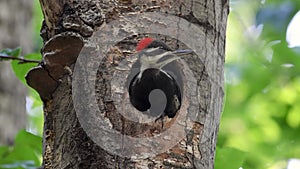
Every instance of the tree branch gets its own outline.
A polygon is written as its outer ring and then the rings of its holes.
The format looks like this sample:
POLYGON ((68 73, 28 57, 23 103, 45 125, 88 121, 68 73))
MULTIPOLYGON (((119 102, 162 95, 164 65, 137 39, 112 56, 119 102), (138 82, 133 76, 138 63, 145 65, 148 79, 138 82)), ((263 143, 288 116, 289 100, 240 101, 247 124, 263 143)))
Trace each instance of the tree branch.
POLYGON ((30 63, 39 63, 42 61, 36 60, 32 60, 21 58, 16 57, 12 56, 11 56, 0 54, 0 59, 14 60, 18 60, 19 62, 19 64, 30 63))

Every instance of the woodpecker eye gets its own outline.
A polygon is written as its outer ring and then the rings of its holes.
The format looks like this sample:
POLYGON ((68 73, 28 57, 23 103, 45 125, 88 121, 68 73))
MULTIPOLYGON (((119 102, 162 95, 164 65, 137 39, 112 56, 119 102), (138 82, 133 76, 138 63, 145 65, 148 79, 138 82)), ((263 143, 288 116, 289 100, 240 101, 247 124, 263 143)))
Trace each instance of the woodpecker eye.
POLYGON ((154 48, 158 48, 168 51, 172 51, 172 49, 164 43, 163 42, 158 40, 154 40, 153 38, 145 38, 143 39, 137 44, 136 51, 140 51, 145 49, 154 48))
POLYGON ((172 49, 164 43, 160 41, 156 40, 155 40, 146 47, 148 48, 157 48, 162 49, 168 51, 172 51, 172 49))

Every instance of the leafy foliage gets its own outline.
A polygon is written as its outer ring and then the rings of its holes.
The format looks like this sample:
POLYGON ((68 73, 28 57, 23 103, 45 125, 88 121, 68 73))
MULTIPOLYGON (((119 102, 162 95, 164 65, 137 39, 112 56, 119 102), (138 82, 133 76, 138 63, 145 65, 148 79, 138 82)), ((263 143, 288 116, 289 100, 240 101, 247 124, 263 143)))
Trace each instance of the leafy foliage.
MULTIPOLYGON (((7 57, 5 58, 0 58, 0 62, 2 60, 12 60, 12 58, 26 59, 33 60, 40 60, 41 58, 41 54, 33 53, 26 55, 23 57, 20 56, 21 52, 21 48, 11 49, 8 48, 1 51, 0 50, 0 55, 3 56, 7 57)), ((27 72, 33 67, 37 65, 36 63, 33 63, 19 64, 23 62, 19 60, 13 60, 11 63, 16 76, 20 79, 22 83, 26 85, 25 78, 24 78, 27 72)))
POLYGON ((226 79, 226 99, 225 106, 220 125, 220 132, 218 138, 218 147, 216 161, 216 167, 221 163, 219 156, 226 153, 234 159, 239 159, 240 154, 232 152, 224 152, 223 149, 227 147, 235 148, 247 153, 244 160, 244 162, 238 167, 233 168, 253 169, 266 168, 264 169, 286 168, 286 163, 292 158, 300 158, 300 139, 299 135, 300 131, 300 64, 300 54, 298 48, 289 48, 286 39, 286 29, 291 19, 300 8, 300 1, 287 1, 269 0, 262 3, 262 1, 249 1, 241 0, 239 1, 232 1, 228 24, 225 73, 226 79))
POLYGON ((42 152, 42 138, 25 131, 26 130, 22 130, 16 135, 14 146, 0 146, 0 168, 4 168, 17 169, 21 168, 30 169, 37 168, 35 167, 40 166, 41 162, 40 156, 42 152))
MULTIPOLYGON (((19 57, 21 53, 21 48, 11 49, 7 48, 9 49, 4 49, 1 51, 0 52, 1 55, 8 56, 19 57)), ((9 60, 8 58, 7 60, 9 60)))
POLYGON ((42 26, 43 15, 41 7, 39 0, 34 0, 33 17, 33 21, 32 25, 34 29, 33 34, 34 43, 35 51, 39 51, 42 47, 42 38, 40 37, 40 33, 39 33, 42 26))
MULTIPOLYGON (((41 165, 42 159, 42 140, 41 136, 42 134, 43 118, 42 103, 38 94, 32 89, 28 87, 28 94, 26 100, 27 102, 26 107, 29 121, 27 131, 23 130, 19 131, 15 139, 13 146, 0 146, 0 169, 35 169, 41 165)), ((42 45, 41 37, 39 37, 39 32, 42 22, 42 14, 38 0, 34 0, 35 2, 34 16, 33 27, 35 28, 34 35, 35 48, 38 53, 42 45)), ((12 59, 4 58, 6 56, 18 58, 28 60, 41 60, 41 55, 37 53, 31 53, 21 57, 21 48, 14 49, 5 49, 0 51, 0 55, 4 56, 0 61, 12 59)), ((33 67, 37 65, 37 63, 33 63, 19 64, 23 62, 19 60, 14 60, 10 62, 15 73, 18 78, 23 84, 27 86, 24 78, 27 72, 33 67)))
POLYGON ((216 158, 217 163, 215 163, 215 169, 238 169, 243 163, 245 159, 245 152, 243 152, 239 150, 234 148, 230 148, 226 147, 227 148, 218 148, 218 153, 217 153, 215 158, 216 158))

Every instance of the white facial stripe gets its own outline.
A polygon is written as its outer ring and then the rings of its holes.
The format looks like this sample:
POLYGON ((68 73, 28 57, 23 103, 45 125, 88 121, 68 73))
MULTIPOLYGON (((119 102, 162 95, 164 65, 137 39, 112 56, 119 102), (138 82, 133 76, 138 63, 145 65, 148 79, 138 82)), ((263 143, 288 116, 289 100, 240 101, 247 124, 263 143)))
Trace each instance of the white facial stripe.
POLYGON ((146 53, 150 53, 160 48, 158 47, 156 48, 150 48, 145 50, 146 53))
MULTIPOLYGON (((162 72, 162 67, 163 67, 168 64, 175 60, 179 59, 181 58, 177 56, 171 51, 166 51, 158 55, 152 56, 147 56, 146 54, 148 53, 155 52, 155 50, 159 50, 159 48, 149 48, 151 49, 146 49, 144 53, 140 56, 140 61, 141 65, 140 72, 137 78, 140 80, 144 71, 149 68, 153 68, 160 69, 162 72), (169 55, 165 60, 159 62, 159 60, 166 56, 169 55)), ((168 73, 164 72, 168 77, 172 78, 168 73)))
POLYGON ((159 63, 158 66, 160 69, 166 65, 172 62, 172 61, 180 59, 180 58, 174 55, 174 57, 170 58, 159 63))
POLYGON ((150 56, 142 55, 140 58, 141 65, 142 65, 146 68, 158 68, 162 67, 159 65, 165 65, 169 63, 174 60, 174 58, 178 59, 174 54, 172 58, 166 60, 159 64, 157 64, 158 60, 159 60, 165 56, 168 55, 169 55, 173 52, 168 51, 166 52, 165 52, 159 55, 154 56, 150 56))

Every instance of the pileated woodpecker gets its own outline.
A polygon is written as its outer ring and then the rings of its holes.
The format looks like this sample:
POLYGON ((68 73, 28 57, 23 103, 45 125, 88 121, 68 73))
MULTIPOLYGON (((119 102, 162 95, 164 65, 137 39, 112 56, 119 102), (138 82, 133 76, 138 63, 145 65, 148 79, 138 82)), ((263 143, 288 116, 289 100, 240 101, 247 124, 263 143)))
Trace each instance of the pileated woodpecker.
POLYGON ((169 118, 173 118, 181 107, 181 103, 182 95, 180 87, 174 76, 174 73, 164 70, 164 67, 174 61, 180 58, 178 55, 186 54, 193 52, 190 50, 178 50, 174 51, 164 43, 160 41, 149 38, 144 38, 137 44, 136 50, 138 53, 138 60, 133 66, 136 70, 129 84, 128 90, 131 104, 138 110, 142 112, 147 112, 148 110, 149 115, 154 116, 160 115, 155 121, 159 119, 163 120, 164 116, 168 116, 169 118), (151 102, 150 95, 156 89, 160 90, 165 96, 161 95, 155 95, 161 98, 154 98, 154 102, 156 100, 166 105, 152 105, 153 98, 151 102), (158 109, 152 106, 163 107, 162 112, 154 112, 149 109, 158 109))

